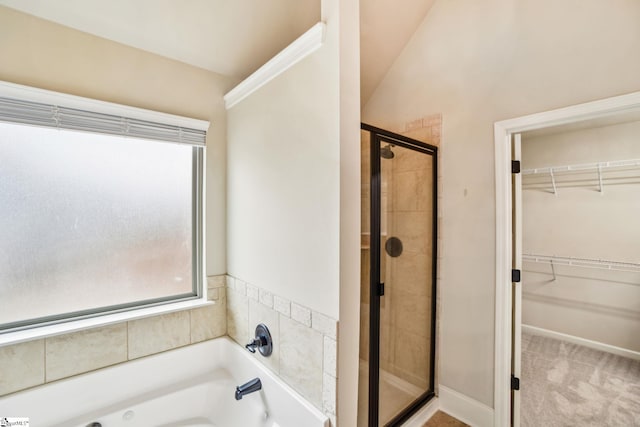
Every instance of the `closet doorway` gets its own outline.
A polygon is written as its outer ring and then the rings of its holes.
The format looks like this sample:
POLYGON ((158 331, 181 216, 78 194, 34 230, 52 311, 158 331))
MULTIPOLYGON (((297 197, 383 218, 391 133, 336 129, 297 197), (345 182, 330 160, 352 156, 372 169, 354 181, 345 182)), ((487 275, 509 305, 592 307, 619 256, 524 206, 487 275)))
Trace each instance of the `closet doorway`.
POLYGON ((621 425, 640 425, 640 246, 640 92, 501 122, 495 124, 496 170, 496 353, 495 376, 495 425, 621 425))
POLYGON ((527 427, 543 425, 624 426, 640 425, 640 143, 640 114, 623 114, 516 134, 513 139, 520 139, 521 147, 522 272, 520 302, 515 306, 520 308, 520 426, 527 427))
POLYGON ((437 208, 437 147, 362 123, 361 129, 362 155, 362 204, 360 370, 358 427, 399 426, 434 396, 436 288, 437 208))

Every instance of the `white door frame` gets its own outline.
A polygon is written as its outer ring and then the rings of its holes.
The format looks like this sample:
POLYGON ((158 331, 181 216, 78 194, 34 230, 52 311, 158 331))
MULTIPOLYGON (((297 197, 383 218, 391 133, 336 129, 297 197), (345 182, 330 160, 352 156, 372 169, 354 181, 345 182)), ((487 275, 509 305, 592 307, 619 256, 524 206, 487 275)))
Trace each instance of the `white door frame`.
POLYGON ((495 341, 494 390, 494 427, 505 427, 510 425, 511 342, 512 300, 511 288, 512 244, 511 149, 511 134, 602 117, 640 108, 640 91, 629 94, 586 103, 498 122, 494 123, 495 153, 496 235, 495 341))

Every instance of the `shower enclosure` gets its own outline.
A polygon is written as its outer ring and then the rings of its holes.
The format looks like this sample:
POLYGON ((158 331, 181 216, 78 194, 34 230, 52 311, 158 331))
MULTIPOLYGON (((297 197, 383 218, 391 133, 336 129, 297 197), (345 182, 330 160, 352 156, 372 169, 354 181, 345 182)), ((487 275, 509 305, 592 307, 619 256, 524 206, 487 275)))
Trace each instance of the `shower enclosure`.
POLYGON ((358 427, 396 426, 405 421, 434 395, 434 367, 435 345, 437 211, 436 203, 437 147, 362 123, 361 130, 362 178, 361 309, 359 405, 358 427))

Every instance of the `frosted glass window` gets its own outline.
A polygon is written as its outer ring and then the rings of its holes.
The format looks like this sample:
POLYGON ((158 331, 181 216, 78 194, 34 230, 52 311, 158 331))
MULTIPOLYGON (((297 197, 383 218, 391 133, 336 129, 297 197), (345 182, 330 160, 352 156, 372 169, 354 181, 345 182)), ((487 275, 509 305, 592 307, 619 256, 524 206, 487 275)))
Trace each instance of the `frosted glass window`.
POLYGON ((0 328, 5 329, 31 323, 183 298, 194 298, 198 295, 197 267, 197 205, 199 186, 199 162, 202 148, 181 144, 13 124, 0 123, 0 328))

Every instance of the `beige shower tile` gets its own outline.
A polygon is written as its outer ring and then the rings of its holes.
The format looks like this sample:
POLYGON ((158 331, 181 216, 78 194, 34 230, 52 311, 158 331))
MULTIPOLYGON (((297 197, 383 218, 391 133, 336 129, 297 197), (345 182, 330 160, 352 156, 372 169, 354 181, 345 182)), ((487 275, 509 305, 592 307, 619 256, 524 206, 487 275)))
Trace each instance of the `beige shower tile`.
POLYGON ((247 283, 237 278, 233 281, 233 289, 238 293, 242 295, 246 295, 247 291, 247 283))
POLYGON ((233 276, 229 275, 226 275, 226 288, 228 289, 232 289, 233 291, 235 284, 235 280, 236 280, 233 276))
POLYGON ((305 307, 298 304, 292 302, 291 307, 291 318, 302 324, 306 326, 311 327, 311 310, 305 307))
POLYGON ((127 323, 113 325, 57 336, 46 339, 46 382, 52 381, 90 371, 126 361, 127 357, 127 323))
POLYGON ((410 381, 416 385, 416 378, 422 380, 421 383, 425 384, 429 377, 429 361, 430 355, 429 340, 425 339, 413 334, 398 330, 395 348, 395 358, 394 365, 400 371, 409 374, 404 379, 410 381))
POLYGON ((259 299, 259 288, 253 285, 247 283, 246 288, 246 292, 248 297, 251 299, 258 301, 259 299))
POLYGON ((323 412, 331 414, 335 414, 336 412, 337 379, 336 378, 324 372, 323 377, 323 385, 322 396, 323 412))
POLYGON ((226 334, 227 324, 226 302, 224 298, 219 300, 213 305, 192 309, 190 316, 191 339, 191 343, 194 343, 215 338, 226 334))
POLYGON ((288 317, 290 317, 291 313, 291 303, 288 299, 277 296, 274 296, 274 309, 280 313, 288 317))
POLYGON ((219 288, 224 288, 226 285, 226 275, 218 275, 216 276, 208 276, 207 279, 207 287, 208 289, 219 288))
POLYGON ((288 383, 318 408, 322 408, 323 374, 322 370, 323 354, 323 337, 321 333, 283 316, 280 316, 280 376, 288 383))
POLYGON ((280 344, 279 321, 279 313, 272 309, 254 300, 249 300, 249 331, 251 338, 255 337, 255 329, 257 325, 262 324, 266 325, 272 337, 273 343, 273 353, 268 357, 263 356, 257 350, 254 357, 278 374, 279 371, 279 352, 280 344))
POLYGON ((259 289, 259 299, 260 303, 268 307, 272 308, 273 306, 273 294, 268 291, 261 289, 259 289))
POLYGON ((1 347, 0 348, 0 396, 31 387, 43 384, 45 380, 45 349, 44 340, 37 340, 1 347))
POLYGON ((324 338, 323 357, 323 372, 328 374, 334 377, 337 377, 337 341, 329 337, 325 336, 324 338))
POLYGON ((334 339, 338 338, 337 337, 337 321, 321 313, 314 311, 312 313, 312 328, 334 339))
POLYGON ((428 253, 432 253, 432 240, 433 218, 429 211, 422 212, 418 211, 407 211, 405 212, 399 212, 395 213, 396 220, 394 230, 394 236, 401 240, 403 247, 403 251, 411 252, 428 253))
MULTIPOLYGON (((398 148, 394 148, 395 157, 393 161, 394 165, 394 172, 423 171, 431 170, 433 163, 432 157, 423 153, 407 149, 398 148)), ((423 134, 425 141, 426 139, 429 144, 431 139, 431 130, 425 130, 420 132, 423 134)))
POLYGON ((248 341, 249 337, 248 316, 248 304, 249 298, 245 295, 241 295, 232 290, 228 290, 227 295, 227 332, 229 336, 241 345, 245 345, 248 341))
POLYGON ((431 276, 432 262, 430 254, 424 254, 405 252, 399 257, 393 259, 393 274, 391 280, 386 284, 394 289, 401 289, 402 292, 417 295, 431 294, 431 276))
POLYGON ((173 313, 136 320, 128 322, 128 337, 129 359, 133 359, 179 347, 186 345, 190 343, 190 315, 189 311, 181 311, 173 313))
POLYGON ((433 198, 434 194, 433 177, 433 173, 431 169, 416 171, 417 189, 417 210, 432 213, 434 209, 433 198))
POLYGON ((418 189, 417 172, 413 171, 409 171, 407 172, 400 172, 396 174, 393 189, 393 209, 395 212, 402 211, 416 211, 418 206, 417 200, 418 194, 418 189))
POLYGON ((213 289, 208 289, 207 292, 207 300, 210 301, 215 301, 219 299, 220 295, 220 289, 215 288, 213 289))
POLYGON ((430 326, 431 324, 431 300, 430 295, 424 295, 418 296, 408 293, 397 292, 393 294, 393 302, 394 324, 396 329, 411 333, 424 338, 428 338, 431 334, 430 326))

